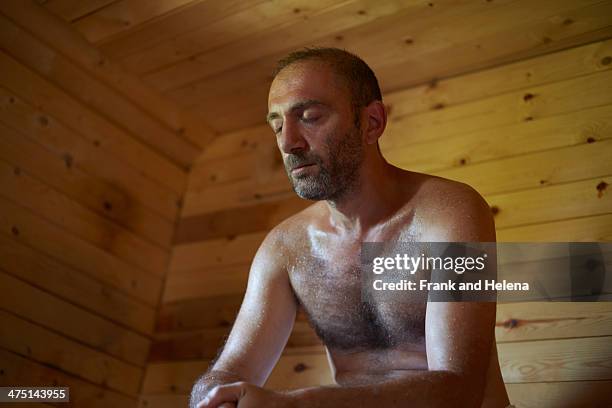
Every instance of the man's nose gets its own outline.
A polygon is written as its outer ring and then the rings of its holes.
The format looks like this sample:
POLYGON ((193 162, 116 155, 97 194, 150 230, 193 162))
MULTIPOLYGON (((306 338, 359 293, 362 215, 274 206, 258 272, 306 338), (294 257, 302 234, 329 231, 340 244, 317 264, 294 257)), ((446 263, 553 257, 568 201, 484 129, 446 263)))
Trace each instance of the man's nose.
POLYGON ((301 133, 299 127, 291 123, 290 124, 288 120, 284 125, 282 129, 279 142, 279 146, 282 152, 287 154, 294 153, 297 151, 305 150, 307 146, 307 142, 301 133))

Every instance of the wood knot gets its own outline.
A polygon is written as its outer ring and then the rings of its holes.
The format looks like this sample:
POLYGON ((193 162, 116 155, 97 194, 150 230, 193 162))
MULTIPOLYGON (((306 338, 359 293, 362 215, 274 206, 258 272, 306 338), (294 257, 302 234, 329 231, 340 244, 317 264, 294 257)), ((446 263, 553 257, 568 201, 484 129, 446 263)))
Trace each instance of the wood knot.
POLYGON ((600 60, 602 61, 600 61, 602 65, 610 65, 608 64, 612 63, 612 57, 610 56, 605 56, 605 57, 600 60))
POLYGON ((49 122, 48 118, 45 116, 39 116, 38 121, 40 125, 44 127, 48 126, 49 122))
POLYGON ((434 7, 434 3, 428 3, 429 8, 430 7, 434 7))
POLYGON ((299 14, 301 11, 301 9, 299 8, 294 8, 293 11, 295 14, 299 14))
POLYGON ((258 200, 263 198, 261 194, 258 193, 254 193, 253 196, 253 198, 258 200))
POLYGON ((101 143, 100 142, 100 141, 96 139, 96 140, 93 141, 93 143, 95 147, 99 147, 101 143))
POLYGON ((19 230, 16 226, 12 226, 11 231, 12 234, 16 236, 19 236, 20 232, 19 230))
POLYGON ((586 140, 587 143, 593 143, 597 140, 593 137, 588 137, 586 140))
POLYGON ((518 321, 517 319, 509 319, 504 322, 504 327, 510 329, 517 327, 519 322, 518 321))
POLYGON ((529 117, 524 118, 524 121, 532 121, 533 119, 533 117, 531 116, 527 116, 529 117))
POLYGON ((439 110, 444 108, 446 106, 442 103, 438 103, 433 106, 432 105, 432 110, 439 110))
POLYGON ((111 202, 107 201, 104 201, 103 203, 103 207, 106 211, 110 211, 112 210, 112 206, 111 202))
POLYGON ((212 174, 209 176, 209 180, 212 182, 218 181, 217 180, 217 176, 216 174, 212 174))
POLYGON ((526 102, 533 99, 535 96, 535 95, 530 93, 526 93, 523 97, 524 101, 526 102))
POLYGON ((596 188, 598 192, 598 198, 600 198, 603 196, 604 192, 608 186, 610 184, 606 183, 608 182, 602 181, 601 182, 597 184, 596 188))
POLYGON ((500 211, 499 207, 498 207, 494 205, 495 206, 491 206, 490 208, 493 215, 497 215, 500 211))
POLYGON ((69 154, 67 153, 63 155, 63 159, 66 167, 70 169, 73 165, 73 157, 69 154))
POLYGON ((341 35, 337 35, 334 38, 336 39, 334 40, 341 41, 345 38, 341 35))
POLYGON ((415 41, 411 38, 406 38, 405 40, 404 38, 404 43, 408 45, 412 45, 414 42, 415 41))
POLYGON ((467 162, 465 158, 461 158, 459 161, 460 166, 461 165, 465 165, 467 162))
POLYGON ((303 363, 297 363, 293 368, 294 372, 298 373, 301 372, 305 371, 308 367, 303 363))
POLYGON ((570 25, 574 23, 574 22, 575 21, 570 18, 566 18, 562 23, 562 25, 566 26, 570 25))

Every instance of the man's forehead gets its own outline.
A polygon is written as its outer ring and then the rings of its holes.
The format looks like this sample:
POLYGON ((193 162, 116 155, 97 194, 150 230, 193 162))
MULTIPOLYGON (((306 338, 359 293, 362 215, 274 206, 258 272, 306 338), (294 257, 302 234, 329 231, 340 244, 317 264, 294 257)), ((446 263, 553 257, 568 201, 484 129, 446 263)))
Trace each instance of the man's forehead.
POLYGON ((326 103, 337 97, 343 91, 339 87, 332 68, 327 64, 316 61, 300 61, 285 68, 279 73, 273 81, 270 88, 268 100, 268 107, 270 111, 274 110, 287 108, 301 101, 310 100, 317 100, 326 103))

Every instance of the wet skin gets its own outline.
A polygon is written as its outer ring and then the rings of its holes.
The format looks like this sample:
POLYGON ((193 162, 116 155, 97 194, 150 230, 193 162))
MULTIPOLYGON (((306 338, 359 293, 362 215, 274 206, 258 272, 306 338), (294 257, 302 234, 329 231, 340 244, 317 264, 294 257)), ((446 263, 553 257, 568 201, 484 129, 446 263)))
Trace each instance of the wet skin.
POLYGON ((286 67, 275 79, 270 89, 268 121, 273 130, 291 182, 298 195, 319 201, 275 227, 266 237, 254 258, 243 303, 224 349, 214 366, 218 376, 216 383, 241 382, 234 388, 218 387, 211 395, 211 406, 240 399, 239 407, 260 406, 456 406, 505 407, 509 403, 499 368, 494 337, 495 303, 435 303, 416 296, 408 302, 362 302, 359 269, 361 243, 368 241, 495 241, 495 228, 488 205, 476 191, 464 184, 424 174, 406 171, 390 165, 380 155, 376 143, 386 126, 386 113, 381 102, 374 102, 354 114, 348 92, 326 65, 309 60, 286 67), (284 348, 299 308, 304 310, 325 345, 337 386, 306 389, 280 394, 261 389, 284 348))

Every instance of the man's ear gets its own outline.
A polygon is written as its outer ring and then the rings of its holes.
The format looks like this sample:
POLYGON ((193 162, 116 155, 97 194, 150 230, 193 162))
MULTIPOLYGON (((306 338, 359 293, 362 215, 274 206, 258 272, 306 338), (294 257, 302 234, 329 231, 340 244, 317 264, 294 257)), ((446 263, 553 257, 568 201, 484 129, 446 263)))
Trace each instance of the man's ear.
POLYGON ((380 101, 372 101, 365 109, 367 117, 367 128, 365 137, 368 144, 375 144, 384 131, 387 123, 387 113, 384 104, 380 101))

